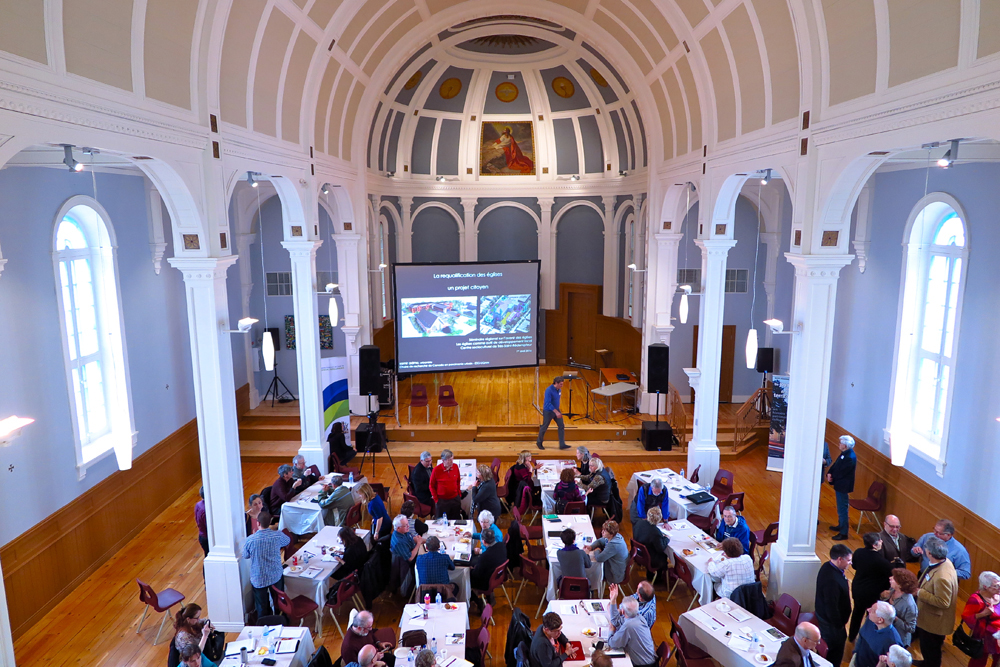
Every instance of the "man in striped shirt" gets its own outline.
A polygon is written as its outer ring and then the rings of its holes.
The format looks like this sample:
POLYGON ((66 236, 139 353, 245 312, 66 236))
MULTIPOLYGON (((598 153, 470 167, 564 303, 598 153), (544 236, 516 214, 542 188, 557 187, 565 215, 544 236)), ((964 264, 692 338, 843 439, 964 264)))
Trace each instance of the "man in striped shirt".
POLYGON ((272 516, 269 528, 260 530, 248 537, 244 543, 242 557, 250 561, 250 578, 253 589, 254 600, 258 619, 272 614, 270 588, 274 586, 284 591, 283 572, 281 556, 281 549, 290 543, 290 538, 284 533, 278 531, 279 516, 272 516))

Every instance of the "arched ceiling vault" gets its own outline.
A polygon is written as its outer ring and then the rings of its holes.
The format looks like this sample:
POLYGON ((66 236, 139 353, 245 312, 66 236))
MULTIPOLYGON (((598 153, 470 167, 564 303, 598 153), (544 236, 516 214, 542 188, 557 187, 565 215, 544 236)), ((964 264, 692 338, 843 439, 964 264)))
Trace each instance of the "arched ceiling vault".
POLYGON ((217 105, 224 127, 256 133, 309 148, 323 132, 327 155, 362 166, 367 121, 357 119, 373 111, 376 94, 420 47, 440 43, 439 32, 458 22, 499 12, 547 18, 576 32, 575 40, 595 42, 638 93, 649 136, 657 138, 650 157, 670 159, 786 122, 792 128, 800 111, 811 109, 814 121, 866 108, 875 103, 981 75, 985 70, 976 66, 1000 53, 1000 7, 997 3, 948 0, 518 0, 499 9, 490 0, 63 0, 0 0, 0 67, 83 94, 94 94, 171 118, 204 123, 217 105))

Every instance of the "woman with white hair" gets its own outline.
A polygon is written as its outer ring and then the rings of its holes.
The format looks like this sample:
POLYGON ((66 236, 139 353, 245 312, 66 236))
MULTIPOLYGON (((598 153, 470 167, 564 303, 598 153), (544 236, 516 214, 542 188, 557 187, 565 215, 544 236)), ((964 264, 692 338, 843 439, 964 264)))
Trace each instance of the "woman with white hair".
POLYGON ((503 536, 501 531, 495 523, 495 517, 489 510, 484 510, 479 513, 478 518, 480 525, 480 531, 472 534, 471 538, 482 540, 482 533, 491 532, 495 535, 497 542, 503 542, 503 536))
POLYGON ((848 540, 849 524, 849 494, 854 491, 856 464, 856 456, 853 450, 855 445, 855 439, 848 435, 840 436, 838 446, 841 453, 831 466, 827 469, 826 481, 834 487, 838 517, 838 525, 830 525, 830 529, 837 532, 832 539, 840 541, 848 540))
POLYGON ((973 639, 982 640, 984 644, 983 654, 978 658, 970 658, 969 667, 985 667, 987 658, 991 658, 991 667, 996 667, 1000 653, 1000 648, 994 634, 1000 630, 1000 576, 991 571, 984 571, 979 576, 979 589, 969 597, 962 613, 962 620, 971 630, 970 635, 973 639))

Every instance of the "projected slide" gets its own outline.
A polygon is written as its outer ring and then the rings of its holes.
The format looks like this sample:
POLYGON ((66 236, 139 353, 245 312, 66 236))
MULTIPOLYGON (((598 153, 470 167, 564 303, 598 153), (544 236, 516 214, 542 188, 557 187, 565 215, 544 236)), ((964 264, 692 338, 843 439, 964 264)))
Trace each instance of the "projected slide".
POLYGON ((536 365, 538 361, 538 305, 539 261, 445 264, 397 264, 393 266, 395 305, 397 367, 400 372, 432 372, 487 368, 501 368, 536 365))
POLYGON ((465 336, 475 331, 477 312, 477 297, 456 297, 449 299, 401 299, 402 338, 437 336, 465 336))

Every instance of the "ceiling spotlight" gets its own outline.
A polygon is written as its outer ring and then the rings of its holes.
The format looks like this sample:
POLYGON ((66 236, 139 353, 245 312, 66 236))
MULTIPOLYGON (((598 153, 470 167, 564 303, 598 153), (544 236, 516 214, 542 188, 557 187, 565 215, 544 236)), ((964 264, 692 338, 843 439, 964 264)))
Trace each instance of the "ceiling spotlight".
POLYGON ((254 172, 248 170, 247 175, 247 182, 251 187, 256 188, 258 187, 258 182, 254 180, 254 172))
POLYGON ((447 181, 446 180, 446 178, 442 175, 440 175, 436 177, 436 181, 441 182, 447 181))
POLYGON ((767 185, 771 178, 771 169, 769 168, 764 171, 764 176, 761 178, 760 183, 762 185, 767 185))
POLYGON ((951 146, 937 162, 938 166, 944 168, 949 168, 957 159, 960 140, 956 139, 951 141, 951 146))
POLYGON ((76 160, 73 156, 72 146, 67 144, 63 144, 64 154, 64 158, 63 162, 71 172, 79 172, 84 169, 84 165, 76 160))
POLYGON ((387 178, 394 178, 395 176, 395 171, 387 171, 385 175, 386 175, 387 178))
POLYGON ((328 183, 324 183, 321 188, 321 192, 325 195, 329 194, 331 187, 332 186, 328 183))
POLYGON ((578 181, 580 180, 580 176, 575 174, 570 177, 570 180, 574 181, 578 181))
POLYGON ((622 177, 626 177, 628 174, 628 172, 624 170, 620 170, 618 173, 618 175, 622 177))

